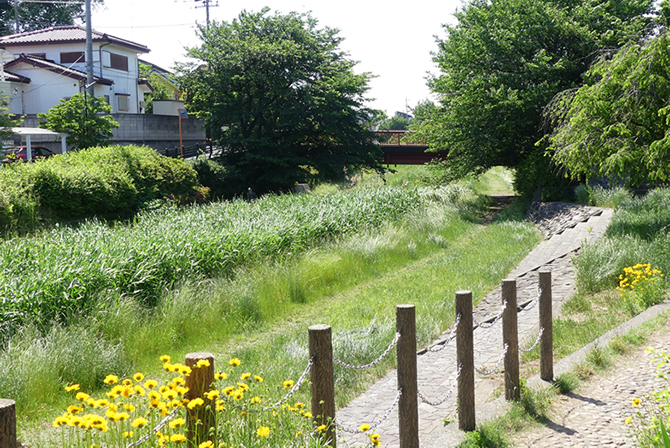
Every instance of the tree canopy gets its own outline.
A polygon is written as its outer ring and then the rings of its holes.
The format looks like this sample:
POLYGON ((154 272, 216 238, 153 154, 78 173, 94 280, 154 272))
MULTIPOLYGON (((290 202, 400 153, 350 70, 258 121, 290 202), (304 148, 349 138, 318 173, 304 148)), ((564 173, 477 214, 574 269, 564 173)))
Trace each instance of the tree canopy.
POLYGON ((439 99, 439 103, 429 111, 430 116, 417 129, 433 150, 448 151, 450 156, 447 164, 455 177, 480 173, 495 165, 515 167, 538 152, 535 144, 542 135, 542 110, 557 92, 581 86, 582 75, 602 50, 619 47, 630 39, 642 37, 652 19, 648 14, 652 9, 652 0, 549 0, 540 2, 533 0, 471 0, 456 14, 457 24, 444 26, 447 37, 438 41, 439 51, 433 56, 441 72, 429 80, 429 86, 439 99))
POLYGON ((211 22, 209 28, 199 27, 201 46, 189 49, 188 55, 197 62, 179 68, 184 77, 180 81, 187 94, 189 110, 205 121, 214 141, 223 147, 222 163, 227 167, 230 182, 238 184, 240 191, 251 185, 258 192, 287 189, 296 182, 318 179, 326 180, 342 178, 344 170, 354 167, 380 168, 381 150, 372 143, 373 138, 366 125, 374 113, 363 105, 371 74, 354 74, 355 62, 338 48, 342 40, 335 29, 318 27, 317 21, 308 14, 271 14, 267 8, 257 13, 243 11, 233 22, 211 22))
POLYGON ((80 93, 74 95, 68 100, 63 99, 46 113, 38 113, 38 118, 44 119, 38 126, 57 132, 68 134, 68 142, 80 149, 104 145, 112 136, 112 129, 119 127, 119 123, 109 114, 113 110, 104 98, 88 96, 80 93))
POLYGON ((558 96, 551 106, 551 116, 558 124, 549 138, 549 148, 555 160, 567 168, 569 176, 590 178, 600 176, 625 178, 633 185, 649 180, 667 181, 670 177, 670 38, 666 32, 644 43, 627 45, 612 57, 603 58, 589 70, 586 85, 576 90, 568 91, 558 96))
MULTIPOLYGON (((0 0, 0 36, 29 31, 37 30, 58 25, 72 25, 78 20, 83 20, 85 15, 84 8, 80 1, 69 4, 64 2, 56 3, 35 3, 5 0, 0 0), (16 25, 18 17, 19 29, 16 31, 16 25)), ((103 0, 92 0, 93 3, 101 4, 103 0)))

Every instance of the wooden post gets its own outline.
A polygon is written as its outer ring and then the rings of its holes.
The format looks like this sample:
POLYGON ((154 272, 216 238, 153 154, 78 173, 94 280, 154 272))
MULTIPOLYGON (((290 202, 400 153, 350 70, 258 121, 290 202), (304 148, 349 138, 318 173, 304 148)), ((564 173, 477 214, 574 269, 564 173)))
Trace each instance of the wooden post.
POLYGON ((189 389, 185 397, 191 401, 199 398, 205 401, 203 405, 194 407, 191 409, 187 407, 187 437, 189 442, 189 446, 198 446, 202 443, 209 440, 215 442, 216 438, 215 429, 215 402, 207 398, 205 393, 211 391, 214 380, 214 358, 213 354, 205 352, 198 353, 190 353, 185 356, 185 365, 192 369, 190 375, 186 377, 186 387, 189 389), (199 361, 205 361, 210 362, 208 366, 197 367, 199 361))
POLYGON ((457 291, 455 294, 455 305, 456 319, 460 319, 456 333, 457 337, 457 369, 460 369, 460 374, 458 378, 458 411, 459 429, 463 431, 475 431, 475 410, 474 365, 473 327, 472 304, 472 295, 471 291, 457 291))
POLYGON ((502 281, 502 297, 503 303, 507 303, 502 317, 503 339, 503 344, 508 346, 504 361, 505 391, 505 396, 507 400, 519 401, 520 397, 519 358, 517 322, 517 309, 516 280, 512 279, 506 279, 502 281))
POLYGON ((416 335, 415 312, 415 305, 396 305, 396 328, 400 335, 397 345, 397 377, 398 389, 402 391, 399 401, 399 426, 400 448, 419 448, 419 442, 418 430, 417 365, 416 335))
POLYGON ((332 341, 331 326, 319 324, 309 327, 309 354, 313 362, 310 374, 312 399, 311 404, 312 415, 316 426, 327 425, 327 430, 322 433, 326 444, 332 447, 336 447, 336 434, 334 422, 335 416, 334 379, 332 341))
POLYGON ((17 441, 16 422, 15 401, 7 399, 0 399, 0 448, 15 448, 18 446, 17 441))
POLYGON ((550 271, 543 271, 539 273, 539 286, 540 290, 539 307, 539 314, 540 326, 543 330, 540 343, 540 365, 541 369, 540 376, 543 381, 553 381, 553 335, 552 300, 552 277, 550 271))

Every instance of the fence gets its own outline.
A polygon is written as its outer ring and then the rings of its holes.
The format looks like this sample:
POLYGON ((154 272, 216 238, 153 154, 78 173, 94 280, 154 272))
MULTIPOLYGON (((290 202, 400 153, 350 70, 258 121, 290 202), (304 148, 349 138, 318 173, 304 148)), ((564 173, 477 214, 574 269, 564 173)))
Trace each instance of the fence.
MULTIPOLYGON (((439 406, 449 398, 457 384, 459 429, 465 431, 475 430, 475 372, 484 375, 493 374, 504 363, 505 396, 507 400, 519 400, 520 392, 516 281, 507 279, 502 282, 502 308, 499 314, 487 322, 476 324, 473 318, 472 292, 468 291, 455 292, 455 325, 450 335, 441 345, 430 348, 424 346, 424 350, 440 351, 455 339, 457 356, 455 370, 456 382, 441 401, 433 402, 427 400, 418 389, 417 374, 417 341, 414 305, 396 305, 396 335, 382 354, 369 364, 358 366, 349 365, 333 356, 331 327, 326 325, 309 326, 309 360, 300 378, 282 400, 264 410, 268 411, 286 402, 301 385, 309 373, 311 382, 311 406, 314 422, 318 426, 327 424, 327 430, 321 433, 327 445, 335 447, 337 443, 337 430, 352 433, 360 431, 345 428, 337 421, 335 413, 334 362, 352 369, 364 369, 379 364, 396 346, 397 354, 397 393, 394 401, 379 420, 370 424, 370 429, 374 429, 387 419, 393 410, 398 406, 400 443, 401 448, 419 448, 418 419, 418 400, 432 406, 439 406), (502 319, 503 344, 502 352, 496 366, 487 372, 474 366, 474 325, 484 329, 490 328, 502 319)), ((539 294, 525 309, 539 304, 539 320, 540 330, 537 340, 526 352, 540 345, 540 377, 547 382, 553 380, 551 271, 539 272, 539 294)), ((214 356, 209 353, 191 353, 186 356, 185 364, 191 368, 201 360, 209 360, 207 368, 194 369, 186 384, 189 389, 187 398, 192 399, 199 397, 208 400, 205 393, 210 390, 214 377, 214 356)), ((192 440, 206 440, 214 421, 211 405, 187 410, 187 436, 192 440)), ((14 401, 0 399, 0 448, 17 448, 16 422, 14 401)), ((158 432, 180 407, 165 417, 152 432, 158 432)), ((149 435, 126 448, 138 446, 151 436, 149 435)))

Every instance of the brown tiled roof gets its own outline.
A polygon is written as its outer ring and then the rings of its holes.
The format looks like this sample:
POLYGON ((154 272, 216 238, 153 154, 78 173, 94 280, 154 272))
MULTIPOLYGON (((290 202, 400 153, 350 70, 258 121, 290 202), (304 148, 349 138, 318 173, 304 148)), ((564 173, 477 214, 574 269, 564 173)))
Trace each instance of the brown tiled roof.
MULTIPOLYGON (((86 29, 82 26, 56 26, 34 31, 4 36, 0 37, 0 47, 10 47, 19 45, 34 44, 67 43, 81 43, 86 41, 86 29)), ((92 35, 93 42, 99 42, 112 43, 132 49, 140 53, 147 53, 150 51, 148 47, 137 43, 93 30, 92 35)))
POLYGON ((30 79, 26 77, 15 74, 5 70, 4 72, 5 78, 6 81, 24 83, 30 83, 30 79))
MULTIPOLYGON (((86 73, 66 66, 61 65, 49 60, 38 57, 22 54, 15 59, 5 64, 5 68, 11 68, 19 64, 24 63, 29 64, 35 67, 39 67, 57 74, 71 78, 86 83, 87 77, 86 73)), ((112 85, 114 81, 104 78, 94 76, 94 81, 97 83, 107 85, 112 85)))

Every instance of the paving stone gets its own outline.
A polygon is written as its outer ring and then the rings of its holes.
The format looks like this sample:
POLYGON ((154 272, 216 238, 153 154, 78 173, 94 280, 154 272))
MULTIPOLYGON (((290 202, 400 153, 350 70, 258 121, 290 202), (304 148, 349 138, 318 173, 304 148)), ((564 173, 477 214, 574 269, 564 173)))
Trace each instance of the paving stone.
MULTIPOLYGON (((574 270, 571 259, 578 254, 581 244, 600 238, 604 233, 612 215, 612 210, 566 204, 553 205, 538 205, 533 217, 547 239, 539 244, 507 277, 517 279, 517 300, 521 310, 518 315, 519 338, 522 348, 535 342, 538 332, 538 310, 535 300, 538 294, 537 284, 539 271, 545 269, 552 270, 552 296, 556 313, 560 309, 560 305, 574 293, 574 270)), ((474 329, 475 366, 480 369, 489 370, 496 366, 502 355, 502 329, 500 320, 488 328, 484 328, 486 321, 490 322, 501 312, 502 302, 499 287, 480 301, 473 313, 475 321, 483 324, 474 329)), ((397 393, 395 369, 336 414, 337 424, 353 430, 363 423, 376 424, 393 402, 397 393)), ((419 391, 431 402, 442 401, 457 376, 455 342, 453 341, 438 352, 423 351, 417 359, 419 391)), ((419 436, 422 447, 439 447, 454 446, 462 435, 456 429, 456 395, 454 392, 441 406, 431 406, 422 402, 419 408, 419 436), (444 427, 444 419, 455 423, 444 427)), ((503 375, 499 372, 492 375, 476 375, 476 400, 477 406, 490 400, 503 382, 503 375)), ((393 410, 385 420, 376 426, 376 430, 381 436, 382 445, 386 447, 399 447, 398 420, 397 410, 393 410)), ((367 445, 368 440, 365 435, 340 432, 339 446, 347 447, 367 445)), ((562 442, 557 438, 556 445, 546 445, 547 439, 543 440, 543 446, 562 446, 562 442)), ((436 342, 447 340, 450 328, 436 342)))

